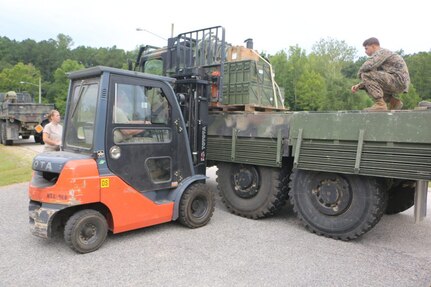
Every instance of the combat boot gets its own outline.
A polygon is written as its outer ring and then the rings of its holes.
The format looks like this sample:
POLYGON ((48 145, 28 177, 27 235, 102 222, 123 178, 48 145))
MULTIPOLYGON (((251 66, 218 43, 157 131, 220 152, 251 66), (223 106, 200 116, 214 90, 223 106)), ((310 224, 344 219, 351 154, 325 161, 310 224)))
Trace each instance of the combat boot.
POLYGON ((387 107, 385 101, 381 98, 379 99, 375 99, 375 103, 371 107, 363 109, 365 110, 363 111, 387 111, 387 107))
POLYGON ((389 104, 389 109, 392 110, 401 110, 403 106, 403 102, 399 99, 396 98, 392 96, 390 99, 389 104))

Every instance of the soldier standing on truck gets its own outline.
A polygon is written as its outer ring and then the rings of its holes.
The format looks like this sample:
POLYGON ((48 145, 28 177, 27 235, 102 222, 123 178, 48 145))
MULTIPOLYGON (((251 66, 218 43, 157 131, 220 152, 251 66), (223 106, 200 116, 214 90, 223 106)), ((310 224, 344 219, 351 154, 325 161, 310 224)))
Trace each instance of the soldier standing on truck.
POLYGON ((361 67, 358 72, 358 76, 362 81, 358 84, 352 86, 351 91, 354 93, 363 88, 373 100, 374 104, 372 107, 364 109, 368 111, 386 111, 388 102, 390 110, 400 110, 403 105, 402 101, 394 96, 402 92, 407 93, 409 88, 410 80, 408 69, 404 59, 399 55, 386 49, 380 47, 380 44, 377 38, 372 37, 364 41, 363 45, 365 49, 365 53, 370 57, 361 67))
POLYGON ((60 119, 60 114, 57 110, 53 110, 49 112, 48 118, 50 122, 44 127, 43 132, 43 140, 45 144, 44 151, 44 152, 51 151, 59 151, 60 149, 63 129, 60 123, 61 117, 60 119))

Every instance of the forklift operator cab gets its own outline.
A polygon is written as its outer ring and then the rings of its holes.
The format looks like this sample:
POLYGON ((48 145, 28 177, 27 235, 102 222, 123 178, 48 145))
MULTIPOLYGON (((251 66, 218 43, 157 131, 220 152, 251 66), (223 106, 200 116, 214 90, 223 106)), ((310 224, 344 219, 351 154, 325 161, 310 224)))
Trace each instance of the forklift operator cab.
POLYGON ((204 183, 206 178, 204 174, 197 174, 192 155, 187 127, 172 87, 175 79, 104 67, 95 67, 69 74, 71 80, 63 139, 63 151, 55 153, 43 153, 35 157, 33 162, 34 176, 29 188, 30 204, 29 210, 32 234, 42 237, 51 237, 57 227, 64 227, 65 242, 77 252, 84 253, 94 251, 103 244, 108 228, 114 233, 122 232, 178 219, 183 224, 192 228, 203 226, 210 220, 214 209, 214 197, 204 183))
MULTIPOLYGON (((63 150, 68 151, 69 147, 98 155, 98 168, 100 174, 115 174, 136 190, 147 193, 151 191, 175 187, 184 179, 193 175, 193 166, 191 160, 187 137, 184 132, 179 132, 179 123, 184 123, 180 110, 169 82, 156 80, 149 76, 145 79, 115 74, 111 72, 108 77, 103 74, 100 78, 100 83, 96 83, 98 79, 73 81, 71 105, 72 112, 67 119, 66 128, 66 138, 63 150), (103 91, 108 91, 107 98, 103 98, 103 91), (98 97, 98 90, 102 91, 101 98, 98 97)), ((181 130, 186 130, 184 125, 181 130)))

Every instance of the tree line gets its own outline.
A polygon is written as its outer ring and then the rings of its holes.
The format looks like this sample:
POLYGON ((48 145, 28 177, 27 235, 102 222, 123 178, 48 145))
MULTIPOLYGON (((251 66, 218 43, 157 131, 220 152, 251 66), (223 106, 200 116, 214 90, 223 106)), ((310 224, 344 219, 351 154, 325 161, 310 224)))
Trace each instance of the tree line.
MULTIPOLYGON (((328 38, 317 41, 310 53, 298 46, 292 46, 273 55, 264 55, 272 63, 275 73, 275 78, 280 87, 284 89, 285 99, 285 106, 293 110, 323 111, 328 110, 358 110, 372 104, 365 92, 354 94, 350 93, 350 87, 359 81, 356 75, 359 68, 366 59, 366 56, 357 57, 358 51, 354 48, 349 46, 343 41, 328 38)), ((5 92, 10 90, 21 91, 27 91, 36 96, 38 92, 39 77, 42 82, 42 94, 43 102, 50 103, 55 103, 60 112, 64 114, 68 85, 67 72, 78 70, 87 67, 101 65, 119 68, 126 68, 128 59, 135 60, 138 52, 138 47, 132 51, 125 51, 114 46, 110 48, 97 48, 81 46, 72 49, 73 41, 68 35, 59 34, 56 39, 51 39, 38 42, 30 39, 19 41, 12 40, 6 37, 0 37, 0 92, 5 92)), ((405 108, 414 108, 420 100, 431 100, 431 51, 406 55, 401 51, 396 51, 405 58, 410 71, 411 83, 409 93, 400 95, 405 108)))

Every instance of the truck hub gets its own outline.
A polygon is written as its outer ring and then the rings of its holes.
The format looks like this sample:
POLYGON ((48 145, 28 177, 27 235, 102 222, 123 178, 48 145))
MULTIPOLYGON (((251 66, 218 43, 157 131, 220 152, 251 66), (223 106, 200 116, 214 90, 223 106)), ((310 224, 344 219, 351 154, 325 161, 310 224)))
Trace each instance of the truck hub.
POLYGON ((343 179, 338 177, 335 179, 325 179, 319 182, 316 187, 312 191, 312 197, 311 197, 313 205, 322 213, 328 215, 337 215, 341 214, 349 207, 352 200, 352 193, 349 188, 349 184, 343 179))
POLYGON ((234 189, 236 193, 239 197, 248 199, 254 197, 258 193, 259 181, 259 177, 258 173, 254 167, 246 168, 243 167, 233 174, 233 181, 234 189))

